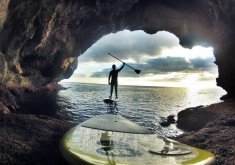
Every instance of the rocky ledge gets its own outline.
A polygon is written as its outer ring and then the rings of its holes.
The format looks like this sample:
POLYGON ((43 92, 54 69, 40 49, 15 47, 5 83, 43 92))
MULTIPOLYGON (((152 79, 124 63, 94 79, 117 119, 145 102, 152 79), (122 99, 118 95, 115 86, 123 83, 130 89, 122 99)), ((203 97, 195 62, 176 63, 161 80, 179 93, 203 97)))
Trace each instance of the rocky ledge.
POLYGON ((17 114, 0 114, 0 146, 1 150, 0 155, 0 164, 45 164, 67 164, 63 158, 59 150, 59 144, 60 140, 67 130, 74 125, 71 123, 44 116, 27 115, 17 114))
POLYGON ((16 111, 17 107, 18 107, 17 104, 15 100, 16 100, 15 97, 12 92, 5 87, 0 85, 0 114, 6 114, 16 111))
POLYGON ((225 102, 214 104, 206 107, 202 107, 190 108, 180 112, 178 115, 179 120, 177 122, 177 126, 187 132, 177 138, 177 140, 190 145, 210 151, 216 155, 216 160, 215 164, 218 165, 224 164, 229 165, 234 165, 235 163, 235 130, 235 100, 226 100, 225 102))

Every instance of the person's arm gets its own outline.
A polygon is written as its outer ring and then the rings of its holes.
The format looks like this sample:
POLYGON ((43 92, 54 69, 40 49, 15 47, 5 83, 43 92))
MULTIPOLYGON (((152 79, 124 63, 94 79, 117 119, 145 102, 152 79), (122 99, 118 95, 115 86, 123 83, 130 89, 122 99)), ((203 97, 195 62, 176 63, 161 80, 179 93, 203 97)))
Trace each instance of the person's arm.
POLYGON ((125 65, 124 61, 123 64, 121 68, 117 70, 118 72, 122 70, 125 65))
POLYGON ((111 75, 111 72, 109 73, 108 84, 112 84, 110 82, 111 75))

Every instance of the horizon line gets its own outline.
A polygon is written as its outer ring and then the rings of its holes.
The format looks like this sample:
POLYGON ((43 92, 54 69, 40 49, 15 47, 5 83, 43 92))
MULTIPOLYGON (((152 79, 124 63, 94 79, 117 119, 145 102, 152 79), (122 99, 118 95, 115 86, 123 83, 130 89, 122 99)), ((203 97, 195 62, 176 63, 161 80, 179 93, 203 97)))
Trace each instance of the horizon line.
MULTIPOLYGON (((129 85, 125 84, 120 84, 117 86, 127 86, 142 87, 151 87, 166 88, 182 88, 189 89, 189 87, 185 86, 162 86, 158 85, 160 86, 154 85, 138 85, 134 84, 136 85, 127 84, 129 85)), ((73 83, 82 84, 86 84, 101 85, 108 85, 109 87, 109 84, 103 83, 99 83, 87 82, 71 81, 65 81, 61 82, 61 81, 57 83, 73 83)), ((214 86, 212 87, 204 87, 201 89, 209 88, 207 89, 212 88, 222 88, 218 86, 214 86)))

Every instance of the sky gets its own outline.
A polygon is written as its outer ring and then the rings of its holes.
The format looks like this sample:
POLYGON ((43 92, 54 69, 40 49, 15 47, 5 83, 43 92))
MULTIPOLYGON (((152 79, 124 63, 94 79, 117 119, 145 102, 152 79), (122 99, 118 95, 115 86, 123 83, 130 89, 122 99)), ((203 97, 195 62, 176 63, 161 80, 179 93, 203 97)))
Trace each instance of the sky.
POLYGON ((143 31, 133 31, 126 30, 115 33, 112 33, 102 37, 78 58, 78 66, 71 78, 63 81, 89 83, 104 84, 108 84, 108 76, 112 66, 114 63, 119 68, 122 63, 106 53, 109 52, 134 68, 141 70, 141 74, 136 74, 133 70, 126 66, 124 68, 119 74, 118 83, 122 85, 160 86, 181 87, 187 87, 191 88, 200 87, 215 87, 216 85, 215 79, 218 75, 218 71, 217 67, 214 63, 215 59, 212 47, 203 47, 196 44, 192 49, 184 48, 179 44, 179 39, 174 34, 164 31, 158 32, 152 35, 147 34, 143 31))

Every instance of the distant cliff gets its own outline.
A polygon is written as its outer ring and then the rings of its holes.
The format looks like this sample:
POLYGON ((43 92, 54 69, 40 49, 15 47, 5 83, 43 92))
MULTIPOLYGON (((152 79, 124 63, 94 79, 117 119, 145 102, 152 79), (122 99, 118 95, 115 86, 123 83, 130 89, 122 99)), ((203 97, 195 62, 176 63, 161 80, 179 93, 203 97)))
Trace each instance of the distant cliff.
POLYGON ((8 0, 0 0, 1 8, 3 8, 0 13, 0 29, 2 26, 0 37, 0 82, 8 86, 25 87, 39 87, 54 84, 62 79, 70 77, 77 66, 77 58, 102 36, 109 33, 119 31, 124 29, 137 30, 141 29, 148 33, 156 33, 157 31, 164 30, 171 32, 178 36, 182 45, 186 47, 190 47, 197 44, 214 46, 214 52, 219 70, 219 77, 217 80, 218 85, 224 88, 230 96, 235 96, 235 59, 234 54, 235 50, 235 1, 231 0, 163 0, 124 0, 120 1, 110 0, 43 0, 39 1, 23 0, 10 0, 7 11, 8 0))

